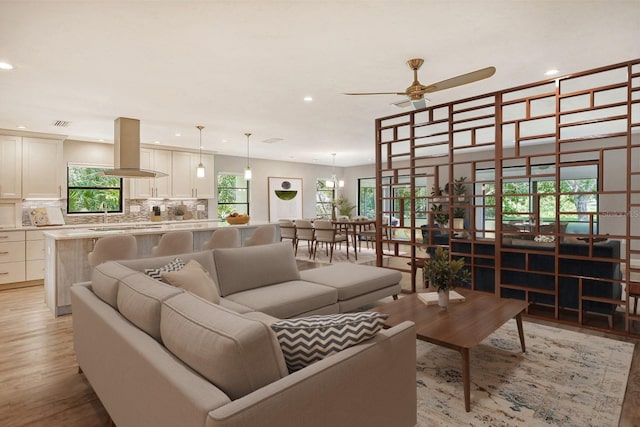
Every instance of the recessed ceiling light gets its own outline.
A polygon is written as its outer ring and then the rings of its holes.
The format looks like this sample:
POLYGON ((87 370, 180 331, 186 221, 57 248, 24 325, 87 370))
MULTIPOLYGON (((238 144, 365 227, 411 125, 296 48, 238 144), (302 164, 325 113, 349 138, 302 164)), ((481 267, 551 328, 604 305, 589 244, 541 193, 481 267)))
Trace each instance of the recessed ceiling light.
POLYGON ((22 125, 17 125, 16 127, 19 129, 26 129, 26 126, 22 125))
POLYGON ((154 144, 160 144, 160 141, 156 141, 158 140, 154 141, 154 144))
POLYGON ((223 143, 227 143, 228 141, 226 139, 222 139, 221 143, 222 142, 223 143))
POLYGON ((0 62, 0 69, 8 70, 12 70, 14 68, 10 63, 4 62, 0 62))
POLYGON ((103 142, 106 140, 102 139, 98 139, 98 142, 103 142))
POLYGON ((545 72, 546 77, 547 76, 551 76, 557 74, 559 71, 556 69, 550 69, 545 72))
POLYGON ((312 102, 313 100, 314 99, 310 96, 306 96, 302 99, 306 102, 312 102))
POLYGON ((181 135, 181 133, 175 133, 176 138, 177 137, 180 137, 181 135))

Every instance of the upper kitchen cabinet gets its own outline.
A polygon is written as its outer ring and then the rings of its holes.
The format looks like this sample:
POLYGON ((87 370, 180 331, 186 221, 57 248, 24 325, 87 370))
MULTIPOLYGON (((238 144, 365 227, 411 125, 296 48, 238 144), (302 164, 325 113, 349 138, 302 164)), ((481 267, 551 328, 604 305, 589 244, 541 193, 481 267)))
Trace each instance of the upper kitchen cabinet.
POLYGON ((62 197, 63 178, 65 169, 63 163, 63 145, 61 140, 44 139, 38 138, 22 137, 22 152, 23 198, 53 198, 58 199, 62 197))
POLYGON ((142 179, 131 179, 131 190, 132 198, 136 199, 159 198, 171 198, 172 152, 168 150, 160 150, 145 148, 140 148, 140 168, 166 173, 168 176, 156 178, 142 179))
POLYGON ((172 156, 172 197, 177 198, 214 198, 214 158, 212 154, 202 154, 202 162, 205 168, 205 178, 198 178, 196 175, 196 169, 200 161, 200 155, 197 153, 173 151, 172 156))
POLYGON ((22 137, 16 136, 10 136, 0 135, 0 199, 22 198, 22 137))

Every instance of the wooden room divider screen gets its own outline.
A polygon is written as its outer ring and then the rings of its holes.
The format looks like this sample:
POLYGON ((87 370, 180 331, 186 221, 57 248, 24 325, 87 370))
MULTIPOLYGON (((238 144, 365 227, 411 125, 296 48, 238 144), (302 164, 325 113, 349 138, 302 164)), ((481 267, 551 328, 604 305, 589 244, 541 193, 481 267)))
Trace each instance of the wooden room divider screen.
MULTIPOLYGON (((640 313, 634 313, 635 296, 640 297, 640 59, 639 59, 375 120, 376 134, 377 230, 381 230, 383 215, 397 220, 390 238, 378 234, 378 265, 383 265, 382 248, 388 241, 401 249, 383 264, 405 271, 437 245, 447 245, 453 257, 464 257, 473 274, 472 288, 530 301, 529 315, 632 335, 640 334, 640 313)), ((421 286, 421 280, 412 277, 412 291, 421 286)))

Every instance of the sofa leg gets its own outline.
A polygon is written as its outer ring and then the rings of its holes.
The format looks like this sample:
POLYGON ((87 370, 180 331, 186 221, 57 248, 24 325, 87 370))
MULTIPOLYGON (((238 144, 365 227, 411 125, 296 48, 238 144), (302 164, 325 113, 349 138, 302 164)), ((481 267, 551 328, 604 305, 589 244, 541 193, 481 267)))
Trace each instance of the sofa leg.
POLYGON ((396 294, 393 295, 393 300, 398 300, 398 295, 396 294))
POLYGON ((78 374, 82 374, 83 372, 82 368, 79 366, 78 365, 77 372, 78 374))

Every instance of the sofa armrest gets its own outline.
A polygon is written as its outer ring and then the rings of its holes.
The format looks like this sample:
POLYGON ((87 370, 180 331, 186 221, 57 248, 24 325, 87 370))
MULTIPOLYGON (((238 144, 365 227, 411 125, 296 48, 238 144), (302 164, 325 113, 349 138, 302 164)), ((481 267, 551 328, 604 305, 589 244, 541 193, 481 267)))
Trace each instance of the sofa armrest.
POLYGON ((228 404, 211 411, 207 420, 206 426, 290 426, 313 425, 349 426, 363 425, 370 426, 416 426, 416 378, 415 374, 416 352, 415 325, 411 322, 404 322, 392 328, 382 331, 373 339, 342 351, 292 374, 228 404))

